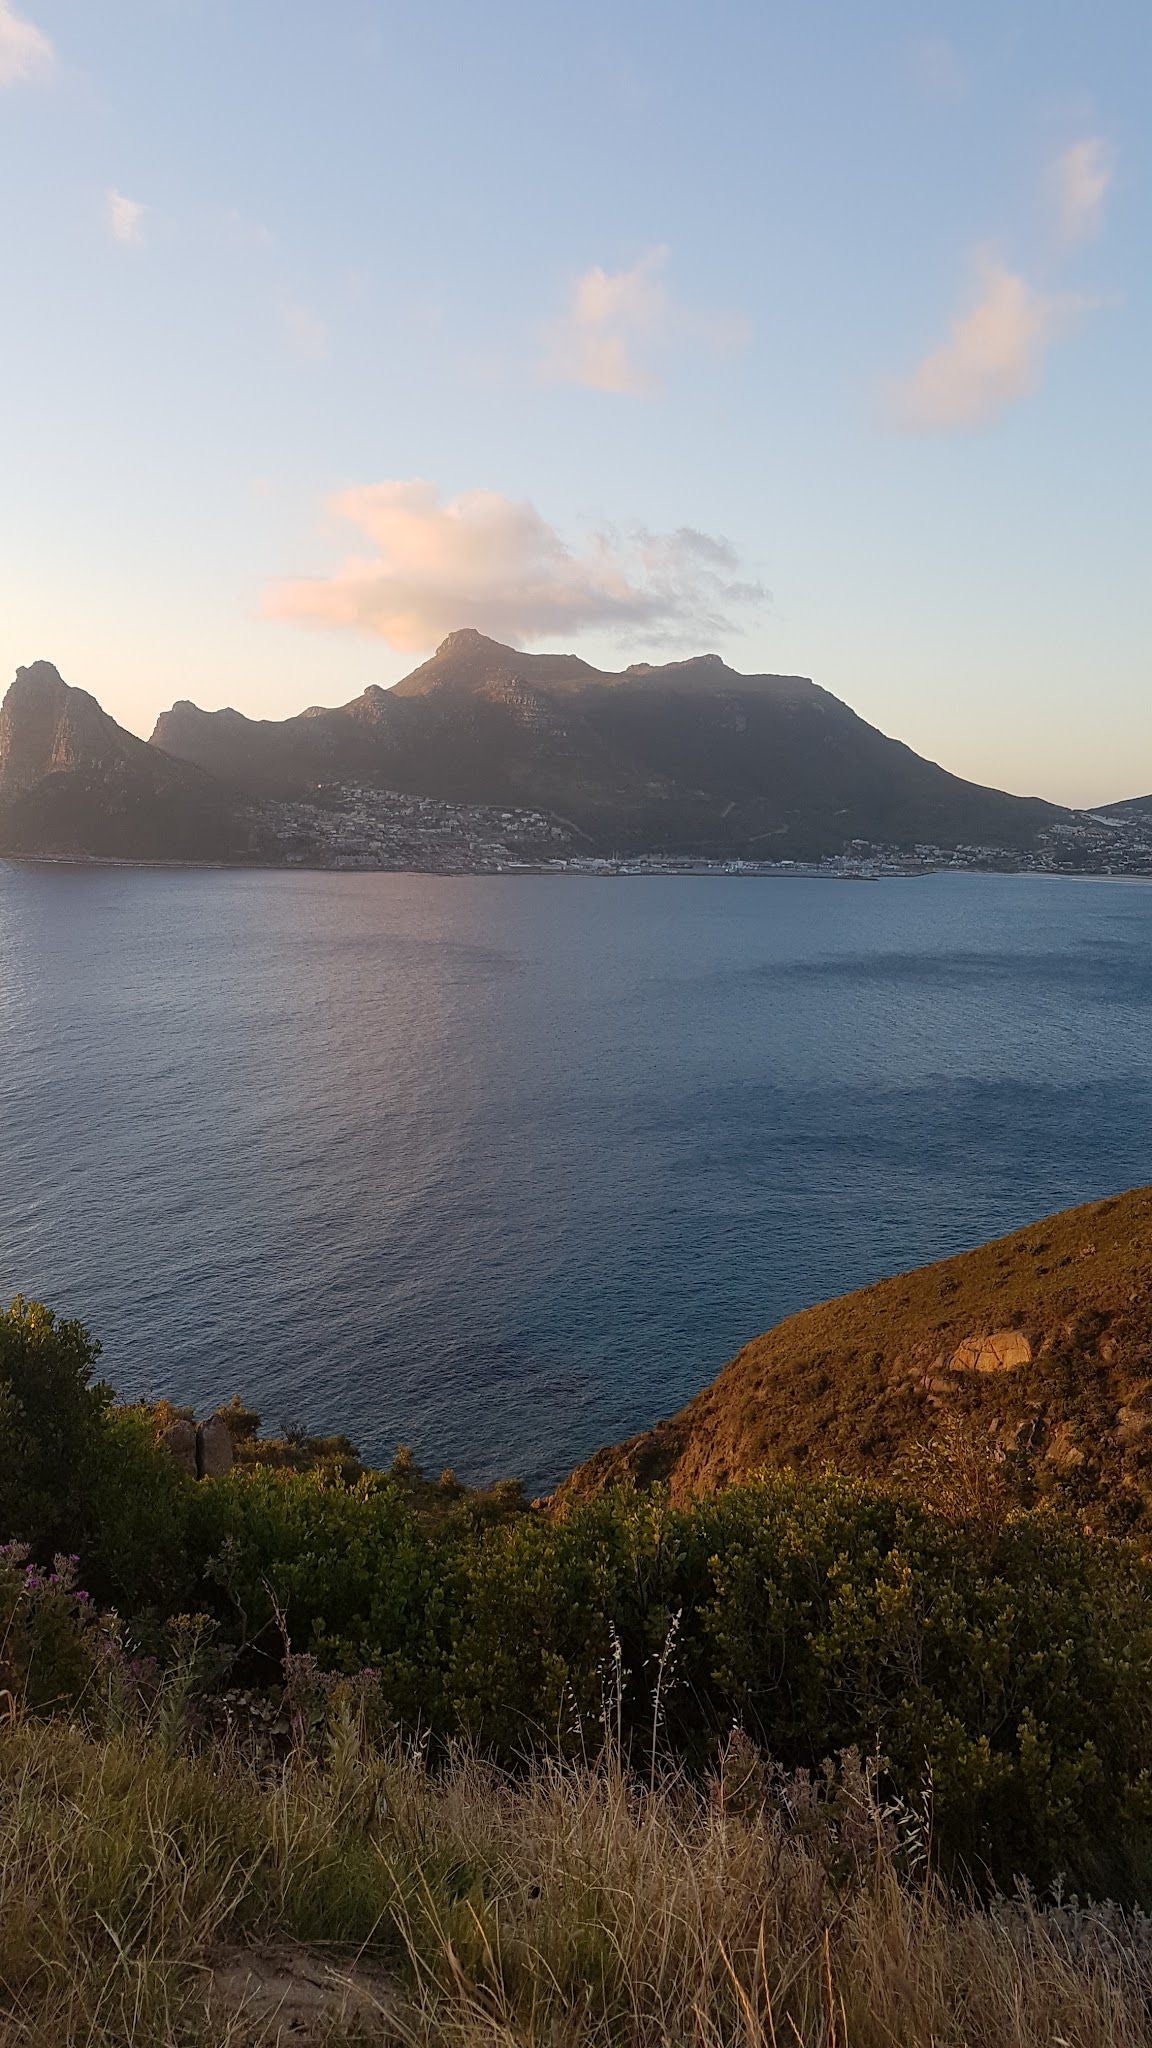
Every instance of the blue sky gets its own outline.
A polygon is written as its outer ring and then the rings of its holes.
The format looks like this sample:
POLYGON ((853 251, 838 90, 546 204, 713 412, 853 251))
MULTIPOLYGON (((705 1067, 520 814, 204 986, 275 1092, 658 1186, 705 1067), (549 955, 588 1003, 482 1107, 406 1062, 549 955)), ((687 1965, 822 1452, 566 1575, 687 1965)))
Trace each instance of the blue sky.
POLYGON ((275 717, 401 676, 453 625, 475 624, 524 645, 575 648, 610 667, 714 646, 739 668, 809 673, 878 724, 962 773, 1084 803, 1152 789, 1150 126, 1152 15, 1146 0, 976 0, 938 7, 860 0, 584 0, 472 0, 0 0, 0 673, 45 656, 140 732, 176 696, 275 717))

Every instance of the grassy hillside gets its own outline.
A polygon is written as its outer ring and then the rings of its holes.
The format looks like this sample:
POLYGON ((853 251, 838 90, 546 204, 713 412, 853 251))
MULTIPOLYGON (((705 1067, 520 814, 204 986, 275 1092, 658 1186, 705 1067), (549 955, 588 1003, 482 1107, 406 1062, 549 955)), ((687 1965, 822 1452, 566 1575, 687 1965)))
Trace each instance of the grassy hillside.
POLYGON ((1000 1482, 1027 1500, 1051 1494, 1141 1525, 1152 1517, 1152 1187, 1068 1211, 968 1253, 891 1279, 796 1314, 745 1347, 707 1388, 674 1417, 587 1462, 561 1489, 561 1498, 585 1497, 615 1486, 667 1481, 675 1499, 706 1493, 766 1466, 816 1470, 827 1464, 874 1478, 917 1475, 932 1490, 963 1482, 966 1467, 973 1486, 1000 1482))

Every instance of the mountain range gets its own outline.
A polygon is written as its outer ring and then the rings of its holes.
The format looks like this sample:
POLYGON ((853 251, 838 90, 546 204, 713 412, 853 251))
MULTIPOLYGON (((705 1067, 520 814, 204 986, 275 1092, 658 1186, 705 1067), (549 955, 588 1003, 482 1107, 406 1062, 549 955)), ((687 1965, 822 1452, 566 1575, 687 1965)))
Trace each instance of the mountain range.
POLYGON ((147 744, 121 729, 86 692, 70 688, 45 661, 19 670, 0 715, 0 852, 209 860, 278 857, 258 807, 314 793, 319 786, 352 784, 464 804, 520 806, 559 817, 587 851, 813 859, 839 851, 855 839, 895 847, 975 845, 1022 851, 1068 813, 1037 798, 1019 797, 963 780, 886 736, 821 687, 803 677, 739 674, 715 655, 606 673, 571 655, 525 654, 466 629, 449 635, 431 658, 390 690, 373 686, 339 709, 316 708, 280 721, 255 721, 231 709, 207 712, 184 700, 161 715, 147 744))
POLYGON ((560 813, 599 851, 658 851, 810 858, 838 850, 854 837, 894 844, 971 842, 1023 848, 1059 813, 1056 807, 966 783, 889 739, 820 687, 802 677, 739 674, 715 656, 602 672, 575 656, 524 654, 467 629, 450 635, 429 660, 389 691, 373 687, 339 710, 313 710, 282 722, 253 722, 232 711, 205 713, 183 702, 159 718, 153 743, 250 793, 287 796, 314 782, 356 779, 457 802, 504 803, 560 813))

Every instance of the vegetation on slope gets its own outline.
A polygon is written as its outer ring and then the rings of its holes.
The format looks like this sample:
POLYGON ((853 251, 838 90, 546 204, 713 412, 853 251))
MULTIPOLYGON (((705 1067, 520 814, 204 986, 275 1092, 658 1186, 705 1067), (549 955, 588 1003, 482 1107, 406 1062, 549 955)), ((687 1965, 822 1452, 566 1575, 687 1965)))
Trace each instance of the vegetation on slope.
POLYGON ((997 1459, 945 1458, 952 1484, 931 1507, 903 1490, 836 1474, 763 1476, 677 1507, 662 1490, 571 1501, 562 1514, 527 1508, 514 1485, 475 1497, 448 1475, 429 1483, 403 1452, 389 1474, 364 1471, 345 1439, 259 1438, 251 1410, 228 1410, 241 1455, 225 1477, 194 1480, 162 1443, 176 1410, 118 1407, 94 1374, 99 1349, 80 1325, 18 1300, 0 1324, 0 1691, 0 2048, 194 2048, 379 2041, 478 2048, 687 2044, 687 2048, 1041 2048, 1136 2048, 1152 2030, 1152 1941, 1140 1910, 1040 1902, 1019 1883, 1152 1904, 1152 1568, 1143 1542, 1098 1532, 1050 1500, 1022 1510, 1000 1484, 997 1459))
POLYGON ((765 1468, 817 1472, 826 1464, 872 1478, 902 1478, 937 1498, 969 1466, 994 1465, 994 1484, 1025 1505, 1049 1498, 1118 1528, 1147 1526, 1152 1505, 1152 1189, 1142 1188, 1113 1199, 1069 1210, 971 1252, 879 1283, 795 1315, 746 1346, 708 1387, 673 1418, 588 1461, 561 1490, 562 1499, 582 1499, 613 1487, 664 1482, 682 1502, 765 1468))
POLYGON ((882 1756, 891 1792, 915 1802, 932 1786, 934 1838, 942 1867, 1010 1885, 1020 1872, 1047 1884, 1062 1872, 1095 1893, 1152 1898, 1152 1569, 1138 1545, 1093 1534, 1053 1511, 939 1514, 903 1494, 844 1477, 765 1477, 678 1509, 661 1496, 619 1495, 576 1505, 563 1517, 522 1509, 514 1490, 479 1499, 424 1485, 409 1468, 347 1480, 331 1456, 303 1471, 251 1462, 205 1482, 188 1477, 158 1442, 148 1410, 118 1410, 91 1377, 94 1349, 77 1326, 20 1303, 0 1321, 0 1393, 12 1455, 0 1467, 0 1526, 24 1545, 0 1554, 0 1690, 33 1711, 80 1708, 109 1681, 146 1702, 168 1666, 186 1666, 210 1718, 226 1696, 238 1717, 277 1718, 286 1662, 324 1701, 335 1678, 355 1679, 369 1690, 382 1726, 426 1735, 443 1754, 462 1737, 510 1764, 535 1748, 575 1758, 597 1752, 609 1726, 622 1753, 649 1771, 657 1761, 707 1771, 735 1724, 787 1770, 814 1769, 847 1748, 882 1756))

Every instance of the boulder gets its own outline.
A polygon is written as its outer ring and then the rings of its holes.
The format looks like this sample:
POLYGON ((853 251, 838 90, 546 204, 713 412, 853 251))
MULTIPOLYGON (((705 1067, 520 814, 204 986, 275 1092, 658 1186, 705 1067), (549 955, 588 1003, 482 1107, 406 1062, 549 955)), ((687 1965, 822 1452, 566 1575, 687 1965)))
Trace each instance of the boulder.
POLYGON ((950 1363, 952 1371, 973 1371, 981 1373, 993 1373, 1011 1370, 1031 1362, 1033 1354, 1030 1340, 1021 1330, 1003 1329, 985 1336, 974 1335, 964 1340, 953 1353, 950 1363))
POLYGON ((1061 1471, 1071 1471, 1084 1465, 1086 1461, 1085 1453, 1073 1442, 1073 1429, 1070 1423, 1062 1423, 1053 1432, 1045 1456, 1045 1462, 1061 1471))
POLYGON ((179 1468, 193 1478, 197 1478, 197 1431, 194 1422, 184 1418, 176 1418, 161 1432, 158 1441, 170 1454, 179 1468))
POLYGON ((222 1415, 215 1414, 199 1425, 196 1434, 198 1475, 203 1478, 214 1478, 222 1476, 231 1468, 234 1456, 233 1442, 229 1426, 222 1415))

